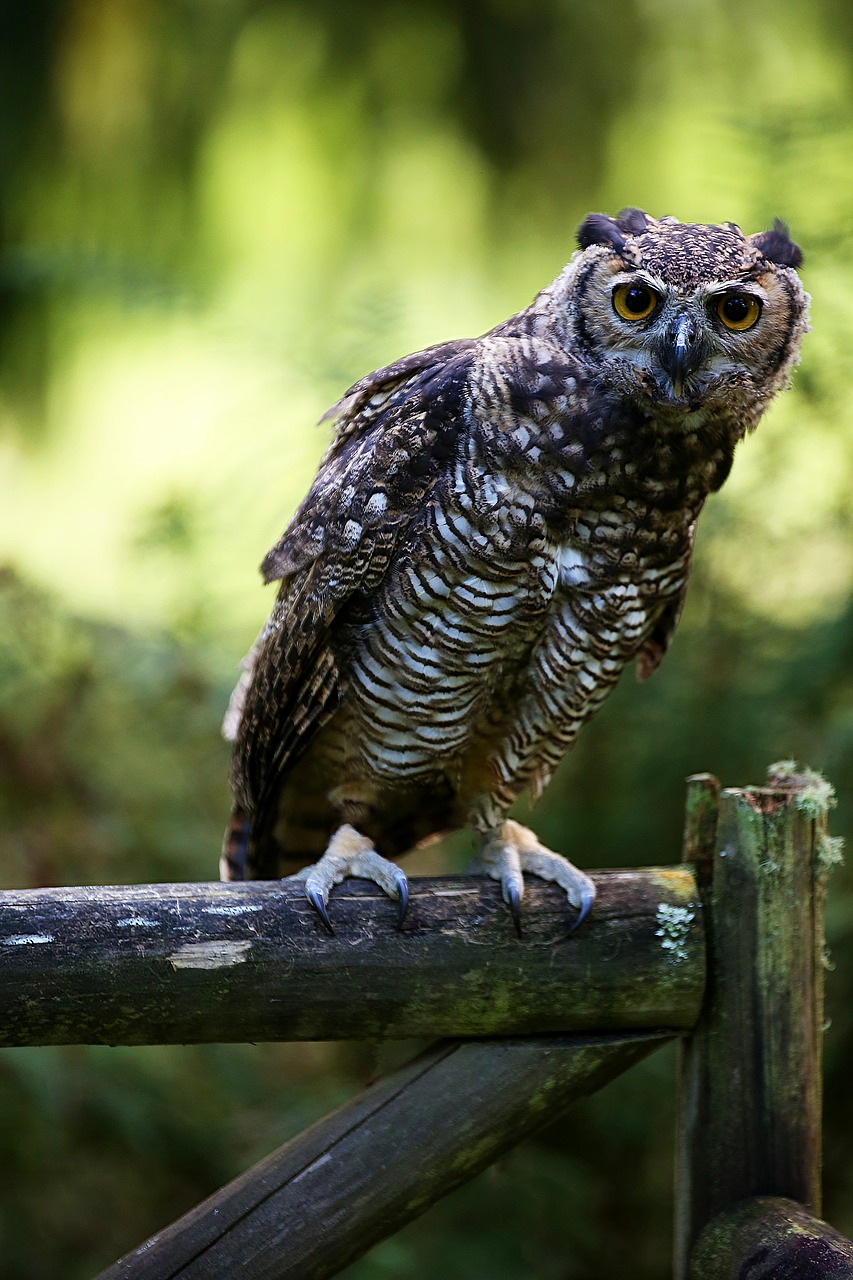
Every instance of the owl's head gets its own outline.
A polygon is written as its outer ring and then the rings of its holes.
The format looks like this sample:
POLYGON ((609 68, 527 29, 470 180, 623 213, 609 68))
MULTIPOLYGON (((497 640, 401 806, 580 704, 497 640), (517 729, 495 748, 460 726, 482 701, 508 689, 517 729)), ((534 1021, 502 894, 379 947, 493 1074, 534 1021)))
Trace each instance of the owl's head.
POLYGON ((754 423, 769 398, 787 382, 807 326, 807 299, 796 271, 802 260, 801 251, 790 239, 785 225, 777 221, 771 230, 746 237, 735 224, 709 225, 681 223, 671 216, 655 219, 636 209, 625 209, 616 218, 590 213, 577 232, 581 250, 563 276, 573 347, 622 395, 628 395, 677 423, 727 410, 743 417, 743 429, 754 423))

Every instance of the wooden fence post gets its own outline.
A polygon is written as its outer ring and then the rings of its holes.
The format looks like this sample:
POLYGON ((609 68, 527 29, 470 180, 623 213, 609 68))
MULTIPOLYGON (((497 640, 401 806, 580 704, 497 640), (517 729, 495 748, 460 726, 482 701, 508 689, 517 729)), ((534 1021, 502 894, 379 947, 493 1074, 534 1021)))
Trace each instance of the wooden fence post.
POLYGON ((825 812, 833 793, 817 774, 798 774, 776 765, 767 787, 723 791, 716 823, 716 783, 705 774, 690 780, 685 856, 694 863, 705 900, 708 976, 704 1008, 693 1034, 684 1040, 680 1053, 676 1173, 675 1280, 707 1273, 691 1271, 691 1254, 700 1231, 724 1208, 751 1196, 787 1197, 820 1214, 821 1043, 823 1015, 823 884, 830 846, 825 833, 825 812))

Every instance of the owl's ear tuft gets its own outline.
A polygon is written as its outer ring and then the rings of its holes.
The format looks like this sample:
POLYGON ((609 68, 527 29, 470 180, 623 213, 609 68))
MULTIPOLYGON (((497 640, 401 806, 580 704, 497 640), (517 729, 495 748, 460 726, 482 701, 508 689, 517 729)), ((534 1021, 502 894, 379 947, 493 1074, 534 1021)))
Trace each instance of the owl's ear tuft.
POLYGON ((802 251, 790 238, 789 230, 786 224, 777 217, 772 229, 757 234, 751 237, 751 241, 759 250, 765 258, 779 265, 796 268, 801 266, 803 259, 802 251))
POLYGON ((616 219, 618 227, 624 232, 631 235, 642 235, 648 230, 649 222, 648 216, 639 208, 628 207, 621 210, 616 219))
POLYGON ((614 249, 618 254, 625 246, 625 236, 617 221, 609 216, 598 213, 590 213, 584 220, 577 231, 577 241, 581 249, 585 249, 593 245, 604 245, 614 249))

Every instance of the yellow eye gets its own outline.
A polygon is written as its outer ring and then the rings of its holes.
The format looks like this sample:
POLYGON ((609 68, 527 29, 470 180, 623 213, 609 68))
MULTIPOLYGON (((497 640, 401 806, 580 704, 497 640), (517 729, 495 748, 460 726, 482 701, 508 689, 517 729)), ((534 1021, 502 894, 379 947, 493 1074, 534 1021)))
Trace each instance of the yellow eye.
POLYGON ((758 299, 749 294, 735 293, 722 295, 716 302, 716 309, 718 317, 726 328, 736 331, 745 331, 752 328, 757 322, 761 313, 761 304, 758 299))
POLYGON ((622 284, 615 289, 612 298, 614 309, 622 319, 630 321, 638 321, 649 317, 657 307, 660 300, 658 294, 646 285, 636 284, 622 284))

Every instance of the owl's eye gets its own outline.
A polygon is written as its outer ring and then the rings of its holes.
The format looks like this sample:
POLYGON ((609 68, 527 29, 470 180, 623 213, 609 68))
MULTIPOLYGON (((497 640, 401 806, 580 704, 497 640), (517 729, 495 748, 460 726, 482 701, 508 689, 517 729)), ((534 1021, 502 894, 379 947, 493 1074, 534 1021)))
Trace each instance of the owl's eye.
POLYGON ((749 294, 731 293, 722 296, 717 300, 716 307, 717 314, 726 328, 736 331, 745 331, 753 327, 758 321, 761 311, 761 305, 758 299, 749 294))
POLYGON ((615 289, 612 298, 614 309, 622 319, 633 321, 643 320, 652 314, 659 302, 659 295, 648 287, 641 284, 622 284, 615 289))

